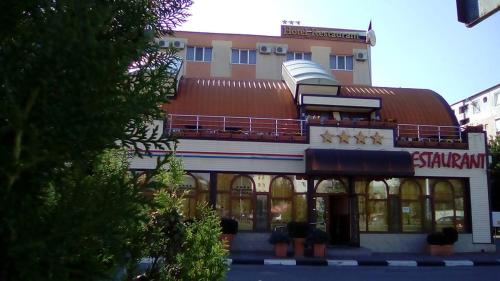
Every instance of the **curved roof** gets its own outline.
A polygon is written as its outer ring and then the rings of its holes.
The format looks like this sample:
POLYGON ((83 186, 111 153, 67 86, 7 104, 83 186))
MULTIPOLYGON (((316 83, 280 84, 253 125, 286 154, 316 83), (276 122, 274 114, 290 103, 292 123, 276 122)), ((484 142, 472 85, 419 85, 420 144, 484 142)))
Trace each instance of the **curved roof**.
POLYGON ((163 109, 172 114, 189 114, 196 115, 229 116, 259 117, 266 118, 289 119, 298 119, 297 109, 291 94, 284 82, 273 80, 261 80, 245 81, 219 78, 213 79, 183 78, 180 82, 179 92, 171 102, 163 105, 163 109))
POLYGON ((438 94, 432 90, 424 89, 400 88, 360 86, 342 86, 340 90, 340 96, 361 97, 373 97, 380 98, 382 107, 380 113, 382 119, 394 119, 400 124, 415 124, 445 126, 459 126, 456 118, 447 102, 438 94))
MULTIPOLYGON (((295 85, 300 84, 307 84, 330 85, 338 85, 339 83, 335 77, 321 66, 314 62, 306 60, 292 60, 290 61, 285 61, 283 64, 283 72, 287 72, 288 75, 292 78, 295 85)), ((285 77, 284 73, 281 74, 285 77)), ((287 81, 286 77, 283 78, 287 81)))
MULTIPOLYGON (((183 78, 180 82, 179 92, 169 103, 163 105, 163 109, 172 114, 207 115, 218 116, 237 116, 292 119, 298 118, 298 111, 291 92, 283 81, 269 80, 256 80, 248 81, 219 78, 213 79, 183 78)), ((382 119, 394 119, 401 124, 412 124, 450 126, 459 126, 456 118, 446 101, 434 91, 422 89, 396 88, 361 86, 341 86, 339 96, 381 98, 381 107, 380 114, 382 119)))

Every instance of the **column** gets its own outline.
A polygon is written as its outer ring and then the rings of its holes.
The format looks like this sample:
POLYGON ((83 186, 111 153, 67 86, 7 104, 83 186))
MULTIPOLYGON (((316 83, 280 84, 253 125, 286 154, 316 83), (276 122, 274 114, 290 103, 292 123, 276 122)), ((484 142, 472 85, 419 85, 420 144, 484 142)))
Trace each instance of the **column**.
POLYGON ((358 199, 355 193, 354 178, 349 176, 348 183, 349 181, 348 192, 349 199, 350 231, 350 245, 352 246, 359 247, 360 245, 359 225, 358 214, 358 199))
POLYGON ((216 208, 217 198, 217 173, 215 172, 210 172, 209 191, 209 205, 214 209, 216 208))

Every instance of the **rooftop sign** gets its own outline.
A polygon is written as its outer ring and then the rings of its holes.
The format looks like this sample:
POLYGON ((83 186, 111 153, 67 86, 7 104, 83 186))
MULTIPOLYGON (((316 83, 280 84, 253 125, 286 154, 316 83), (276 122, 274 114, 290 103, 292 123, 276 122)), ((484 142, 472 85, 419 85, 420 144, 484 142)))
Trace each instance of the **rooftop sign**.
POLYGON ((350 31, 334 29, 326 28, 299 26, 281 25, 281 37, 292 38, 306 39, 325 40, 331 40, 352 41, 366 43, 366 33, 361 31, 350 31))

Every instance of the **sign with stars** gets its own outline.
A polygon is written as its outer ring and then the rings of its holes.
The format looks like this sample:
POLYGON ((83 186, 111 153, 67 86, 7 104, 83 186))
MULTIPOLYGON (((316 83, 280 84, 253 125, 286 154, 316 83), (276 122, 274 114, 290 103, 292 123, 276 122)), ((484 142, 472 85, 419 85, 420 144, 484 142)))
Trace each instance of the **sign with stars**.
POLYGON ((353 137, 356 139, 356 143, 359 144, 365 144, 366 142, 366 140, 367 136, 363 135, 363 134, 361 131, 356 135, 353 137))
POLYGON ((383 136, 381 135, 377 132, 376 131, 375 135, 374 135, 370 137, 373 141, 373 144, 382 144, 382 142, 383 136))

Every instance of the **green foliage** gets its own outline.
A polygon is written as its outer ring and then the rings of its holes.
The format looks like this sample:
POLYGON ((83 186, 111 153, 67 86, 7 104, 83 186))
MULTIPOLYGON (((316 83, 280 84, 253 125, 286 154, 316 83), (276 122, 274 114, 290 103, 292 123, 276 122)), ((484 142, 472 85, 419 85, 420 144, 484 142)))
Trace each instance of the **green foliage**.
MULTIPOLYGON (((141 254, 143 223, 148 221, 146 206, 138 192, 140 185, 138 178, 127 172, 127 153, 142 155, 152 149, 170 148, 172 143, 159 134, 158 127, 152 133, 146 129, 152 120, 162 119, 163 113, 158 105, 166 101, 166 95, 176 89, 171 69, 175 63, 173 48, 162 51, 151 41, 154 36, 171 33, 174 27, 185 20, 191 0, 87 0, 21 1, 5 0, 0 3, 0 130, 0 258, 0 280, 105 280, 110 278, 119 265, 132 266, 141 254), (125 145, 130 151, 114 150, 125 145)), ((157 164, 160 168, 172 158, 168 157, 157 164)))
POLYGON ((174 280, 190 281, 191 280, 214 281, 223 280, 228 267, 227 266, 225 260, 227 253, 223 246, 223 244, 219 239, 221 232, 219 225, 220 220, 213 210, 203 205, 198 207, 199 218, 195 220, 187 226, 185 243, 182 252, 177 255, 177 263, 181 266, 179 275, 174 280))
POLYGON ((274 245, 280 243, 284 243, 288 244, 291 242, 291 238, 289 234, 287 232, 275 230, 275 231, 272 232, 268 242, 274 245))
POLYGON ((491 187, 492 187, 491 192, 492 200, 491 198, 492 206, 492 211, 500 211, 500 189, 498 188, 500 185, 500 135, 490 139, 489 144, 490 154, 492 157, 492 161, 490 165, 491 177, 490 175, 491 187))

